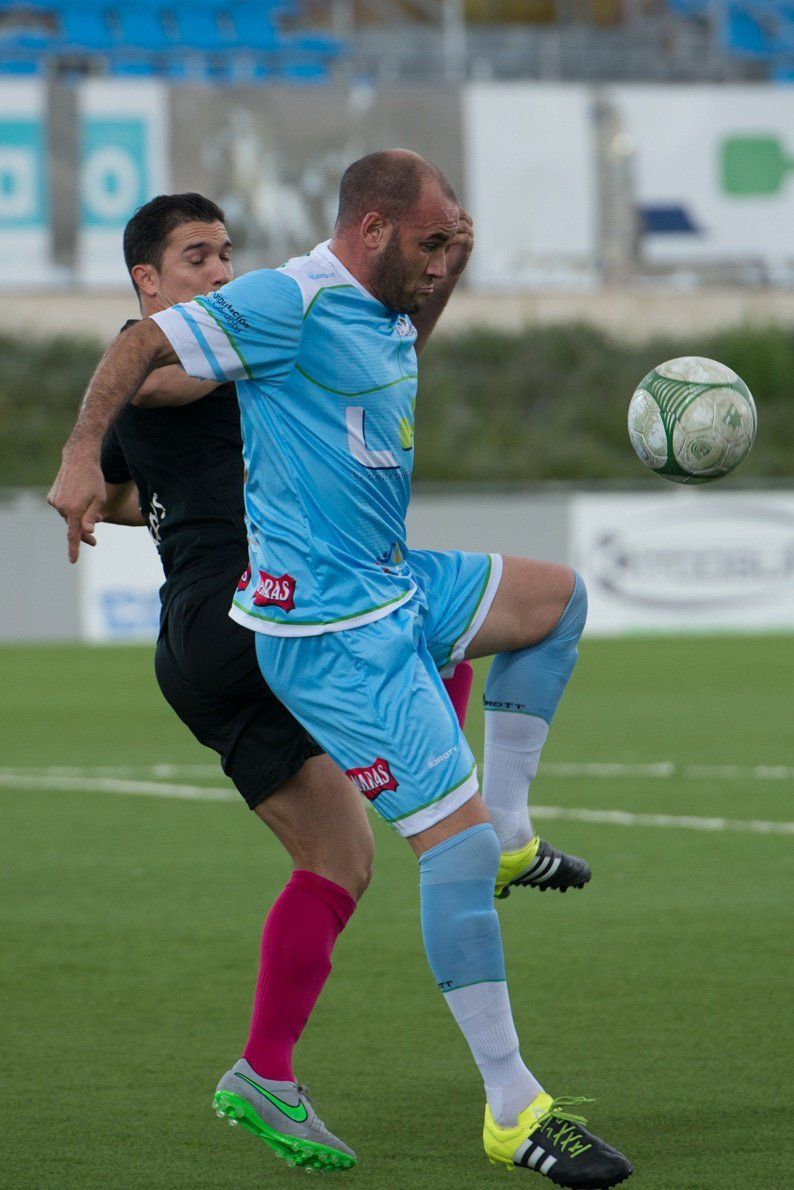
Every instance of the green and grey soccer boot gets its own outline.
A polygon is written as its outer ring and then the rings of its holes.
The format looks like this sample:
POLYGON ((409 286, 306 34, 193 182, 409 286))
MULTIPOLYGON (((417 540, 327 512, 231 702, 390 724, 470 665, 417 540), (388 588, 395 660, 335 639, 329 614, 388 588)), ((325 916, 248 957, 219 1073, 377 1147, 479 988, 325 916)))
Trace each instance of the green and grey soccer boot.
POLYGON ((245 1059, 241 1059, 220 1080, 213 1099, 213 1107, 218 1117, 225 1117, 231 1125, 239 1125, 260 1138, 289 1165, 312 1169, 333 1170, 350 1168, 357 1162, 355 1153, 328 1130, 316 1114, 307 1093, 307 1089, 294 1082, 279 1081, 260 1078, 245 1059))

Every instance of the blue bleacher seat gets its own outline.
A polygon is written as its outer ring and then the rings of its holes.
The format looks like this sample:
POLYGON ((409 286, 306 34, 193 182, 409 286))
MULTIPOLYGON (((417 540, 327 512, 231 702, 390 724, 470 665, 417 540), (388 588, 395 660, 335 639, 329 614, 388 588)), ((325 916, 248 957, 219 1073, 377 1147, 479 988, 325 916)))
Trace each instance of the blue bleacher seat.
POLYGON ((244 1, 233 4, 232 9, 235 37, 235 45, 238 49, 256 51, 262 53, 276 53, 282 44, 279 32, 270 19, 270 13, 259 4, 244 1))
POLYGON ((27 58, 20 56, 14 56, 6 57, 0 49, 0 76, 22 76, 26 77, 39 75, 43 68, 43 59, 27 58))
POLYGON ((109 6, 105 4, 89 3, 60 4, 60 14, 62 25, 63 44, 71 50, 94 51, 108 51, 118 40, 108 19, 109 6))
POLYGON ((164 16, 165 6, 160 4, 132 3, 117 4, 118 17, 122 38, 122 44, 124 48, 144 49, 152 53, 158 53, 170 49, 174 44, 175 37, 170 34, 164 16))
POLYGON ((234 27, 228 10, 234 6, 221 4, 199 5, 192 3, 178 2, 168 6, 176 22, 178 44, 185 48, 214 52, 227 48, 234 43, 234 27))
POLYGON ((774 38, 765 22, 743 5, 729 3, 725 26, 726 48, 741 57, 759 58, 770 58, 774 50, 774 38))

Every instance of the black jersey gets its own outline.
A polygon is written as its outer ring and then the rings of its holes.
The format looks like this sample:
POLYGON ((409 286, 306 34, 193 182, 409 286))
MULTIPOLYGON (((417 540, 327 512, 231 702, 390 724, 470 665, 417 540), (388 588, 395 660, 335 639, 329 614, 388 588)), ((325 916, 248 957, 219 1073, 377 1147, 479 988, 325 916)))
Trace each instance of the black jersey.
POLYGON ((235 385, 226 383, 198 401, 174 407, 143 408, 130 404, 125 407, 107 435, 102 449, 101 464, 106 482, 121 483, 133 480, 138 488, 140 508, 159 553, 167 580, 160 592, 164 608, 176 593, 202 578, 240 575, 248 563, 248 552, 244 521, 242 438, 235 385))

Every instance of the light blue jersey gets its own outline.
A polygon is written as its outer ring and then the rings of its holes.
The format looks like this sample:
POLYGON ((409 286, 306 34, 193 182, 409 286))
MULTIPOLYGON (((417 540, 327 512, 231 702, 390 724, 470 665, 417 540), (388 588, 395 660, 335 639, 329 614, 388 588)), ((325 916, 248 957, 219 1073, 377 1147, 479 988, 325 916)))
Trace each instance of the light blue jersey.
POLYGON ((168 338, 188 374, 206 380, 237 381, 243 428, 251 570, 241 583, 230 615, 244 625, 271 636, 308 636, 360 626, 385 616, 410 599, 416 587, 406 560, 405 523, 413 461, 413 426, 417 379, 416 332, 409 318, 385 307, 365 289, 332 254, 327 243, 275 270, 260 270, 241 277, 210 295, 152 316, 168 338))

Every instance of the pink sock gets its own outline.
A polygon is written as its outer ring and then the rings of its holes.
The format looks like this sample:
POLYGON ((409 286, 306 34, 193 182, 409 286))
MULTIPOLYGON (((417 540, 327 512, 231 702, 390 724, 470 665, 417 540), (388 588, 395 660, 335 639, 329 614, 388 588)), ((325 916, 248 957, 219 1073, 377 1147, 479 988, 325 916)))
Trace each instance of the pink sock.
POLYGON ((469 662, 465 660, 458 664, 450 677, 443 679, 443 683, 454 709, 461 728, 464 727, 473 678, 473 668, 469 662))
POLYGON ((331 970, 331 954, 335 943, 356 907, 355 899, 338 884, 309 871, 295 870, 267 916, 262 933, 260 964, 248 1039, 243 1056, 261 1077, 293 1082, 292 1053, 331 970))

